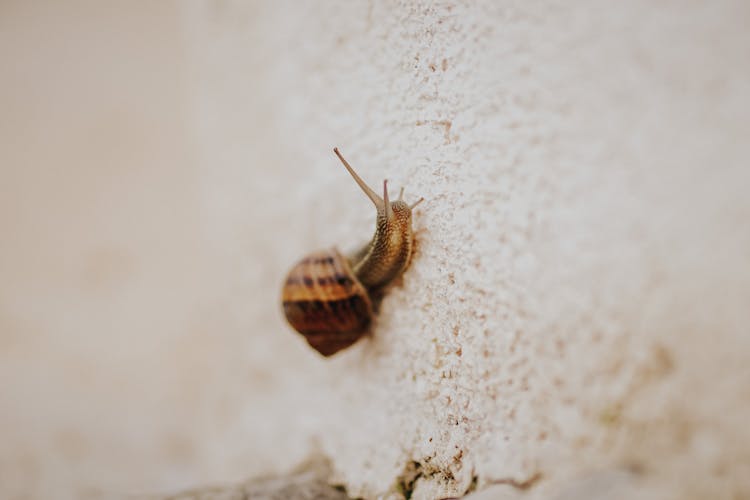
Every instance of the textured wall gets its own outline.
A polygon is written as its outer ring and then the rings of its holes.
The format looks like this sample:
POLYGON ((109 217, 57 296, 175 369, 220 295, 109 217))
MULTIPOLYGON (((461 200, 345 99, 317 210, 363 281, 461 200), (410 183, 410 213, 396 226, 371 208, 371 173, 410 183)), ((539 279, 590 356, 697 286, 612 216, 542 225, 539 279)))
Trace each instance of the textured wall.
POLYGON ((750 214, 747 136, 750 132, 749 8, 745 2, 601 5, 581 0, 573 4, 476 2, 341 3, 245 2, 166 4, 158 12, 81 9, 50 14, 6 7, 5 35, 18 44, 37 28, 50 37, 17 56, 1 43, 19 81, 4 98, 17 120, 3 135, 14 139, 3 163, 2 229, 12 236, 2 250, 2 394, 0 492, 33 494, 169 490, 288 470, 311 455, 325 455, 350 495, 367 497, 411 491, 412 498, 429 499, 497 485, 489 495, 588 498, 617 493, 623 498, 729 498, 750 495, 750 317, 750 214), (371 236, 373 209, 330 151, 336 144, 370 184, 406 185, 407 199, 426 198, 414 216, 419 245, 411 268, 387 296, 372 336, 332 359, 323 360, 285 326, 278 306, 280 283, 289 265, 307 251, 336 244, 346 251, 371 236), (60 66, 59 50, 79 56, 60 66))

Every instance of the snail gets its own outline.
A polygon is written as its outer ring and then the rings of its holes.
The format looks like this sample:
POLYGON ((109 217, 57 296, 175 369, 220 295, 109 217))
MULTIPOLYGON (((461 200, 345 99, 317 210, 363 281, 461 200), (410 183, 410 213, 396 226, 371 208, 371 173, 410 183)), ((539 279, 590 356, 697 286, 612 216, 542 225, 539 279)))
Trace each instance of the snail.
POLYGON ((387 186, 387 179, 383 183, 383 194, 382 198, 364 182, 339 152, 338 148, 333 148, 335 153, 358 185, 375 205, 377 211, 375 232, 372 240, 353 253, 345 256, 336 248, 314 252, 301 259, 288 273, 282 292, 282 302, 287 321, 315 349, 324 356, 330 356, 353 344, 368 331, 373 315, 373 297, 405 271, 411 260, 414 239, 412 229, 412 211, 424 198, 410 205, 403 201, 403 187, 397 201, 390 201, 387 186))

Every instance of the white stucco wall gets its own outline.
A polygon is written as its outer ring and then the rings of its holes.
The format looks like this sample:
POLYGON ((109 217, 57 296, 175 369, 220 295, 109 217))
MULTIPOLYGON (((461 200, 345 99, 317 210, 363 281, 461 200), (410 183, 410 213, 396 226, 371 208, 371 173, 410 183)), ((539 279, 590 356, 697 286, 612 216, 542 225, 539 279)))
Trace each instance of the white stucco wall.
POLYGON ((4 126, 3 232, 10 236, 2 251, 0 419, 0 496, 95 496, 101 493, 166 491, 287 471, 310 456, 325 455, 349 495, 370 498, 411 490, 415 500, 457 496, 476 488, 478 497, 599 498, 604 490, 624 498, 736 498, 750 494, 750 335, 750 258, 748 138, 750 131, 749 7, 743 2, 597 4, 580 0, 574 3, 500 2, 267 2, 177 3, 146 12, 136 5, 119 9, 6 7, 3 58, 11 62, 12 85, 2 98, 16 120, 4 126), (373 210, 330 151, 336 144, 370 184, 406 185, 406 199, 427 198, 415 215, 418 248, 411 268, 385 298, 373 335, 332 359, 322 359, 285 326, 278 303, 286 268, 307 251, 336 244, 346 251, 372 235, 373 210))

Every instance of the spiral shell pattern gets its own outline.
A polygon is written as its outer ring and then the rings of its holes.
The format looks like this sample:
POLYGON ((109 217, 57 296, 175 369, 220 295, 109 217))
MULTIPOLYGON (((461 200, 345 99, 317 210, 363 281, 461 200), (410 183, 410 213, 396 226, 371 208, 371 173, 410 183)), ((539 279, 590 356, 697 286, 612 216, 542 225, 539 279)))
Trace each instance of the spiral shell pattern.
POLYGON ((366 289, 355 276, 346 258, 334 248, 329 250, 314 252, 297 263, 288 274, 282 293, 283 307, 287 320, 294 329, 304 336, 309 344, 324 356, 330 356, 356 342, 368 329, 372 316, 372 305, 366 289))

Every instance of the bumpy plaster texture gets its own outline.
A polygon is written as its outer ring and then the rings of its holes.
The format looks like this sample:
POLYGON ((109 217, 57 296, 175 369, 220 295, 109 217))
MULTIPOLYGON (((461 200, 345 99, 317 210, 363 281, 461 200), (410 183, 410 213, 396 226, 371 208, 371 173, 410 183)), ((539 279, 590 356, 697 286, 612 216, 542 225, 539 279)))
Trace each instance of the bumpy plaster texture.
MULTIPOLYGON (((305 395, 295 411, 317 420, 315 434, 350 494, 371 497, 391 491, 412 476, 415 499, 454 495, 497 481, 537 479, 539 489, 574 475, 621 469, 634 477, 662 479, 677 497, 748 493, 747 368, 748 231, 747 169, 748 67, 742 62, 750 41, 742 23, 749 10, 741 3, 683 7, 632 3, 614 6, 482 2, 410 3, 401 4, 268 5, 253 13, 242 7, 196 9, 193 14, 204 104, 206 159, 217 152, 249 178, 251 205, 224 219, 233 227, 242 210, 252 214, 247 231, 269 234, 260 250, 253 233, 242 252, 266 265, 256 283, 270 285, 302 251, 335 243, 352 248, 371 231, 372 210, 329 152, 336 143, 373 184, 384 178, 427 200, 415 214, 419 246, 411 269, 385 300, 373 336, 330 362, 314 359, 299 339, 286 338, 276 315, 256 335, 264 349, 295 352, 288 359, 305 373, 305 395)), ((282 364, 272 357, 265 370, 273 374, 282 364)), ((273 298, 259 298, 259 307, 273 309, 273 298)))
MULTIPOLYGON (((155 108, 184 113, 166 123, 187 128, 177 134, 190 159, 172 153, 165 175, 125 172, 122 179, 152 181, 160 196, 144 203, 173 225, 151 245, 146 231, 135 244, 108 240, 106 280, 93 290, 70 289, 68 328, 81 327, 66 346, 69 358, 49 354, 51 365, 63 372, 77 361, 96 359, 112 349, 104 340, 87 349, 86 329, 100 331, 111 319, 138 317, 107 362, 86 365, 102 387, 70 375, 53 386, 89 410, 55 418, 35 415, 36 435, 61 429, 84 443, 65 455, 76 468, 61 475, 59 462, 44 458, 45 442, 18 433, 2 460, 30 459, 45 488, 67 480, 77 487, 124 491, 173 490, 288 470, 312 456, 323 455, 331 460, 331 483, 343 485, 350 496, 431 499, 473 493, 479 498, 732 498, 750 495, 750 313, 749 151, 750 117, 748 3, 663 4, 641 1, 604 5, 582 0, 560 4, 537 2, 234 2, 181 4, 182 34, 176 82, 182 104, 155 108), (374 211, 330 151, 336 144, 369 183, 405 186, 407 199, 427 198, 414 214, 418 243, 412 267, 387 295, 371 336, 331 359, 322 359, 285 326, 279 307, 279 286, 288 266, 308 251, 333 245, 353 249, 372 234, 374 211), (137 299, 156 284, 164 291, 168 311, 137 299), (136 407, 136 419, 111 424, 91 415, 111 416, 136 407), (95 398, 119 382, 125 402, 95 398), (101 316, 85 320, 94 291, 101 316), (139 309, 116 307, 125 292, 139 309), (91 444, 104 436, 119 453, 91 444)), ((53 337, 55 324, 32 325, 34 288, 15 300, 14 324, 36 326, 40 340, 53 337)), ((7 422, 19 422, 37 407, 28 403, 7 422)), ((15 342, 29 353, 41 348, 16 335, 15 342)), ((141 208, 144 201, 122 195, 122 205, 141 208)), ((7 390, 19 395, 25 386, 18 382, 7 390)))

